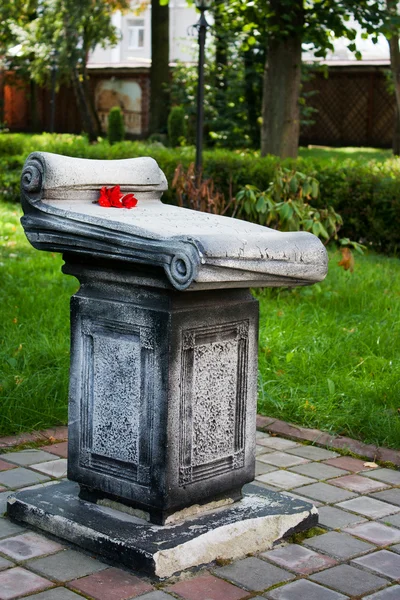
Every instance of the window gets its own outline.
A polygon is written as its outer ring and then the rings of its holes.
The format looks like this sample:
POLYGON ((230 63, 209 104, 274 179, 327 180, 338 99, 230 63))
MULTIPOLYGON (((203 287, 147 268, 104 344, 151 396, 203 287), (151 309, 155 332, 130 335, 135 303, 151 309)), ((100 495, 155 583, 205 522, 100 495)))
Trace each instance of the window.
POLYGON ((128 22, 129 49, 139 49, 144 48, 145 27, 145 23, 144 19, 133 19, 128 22))

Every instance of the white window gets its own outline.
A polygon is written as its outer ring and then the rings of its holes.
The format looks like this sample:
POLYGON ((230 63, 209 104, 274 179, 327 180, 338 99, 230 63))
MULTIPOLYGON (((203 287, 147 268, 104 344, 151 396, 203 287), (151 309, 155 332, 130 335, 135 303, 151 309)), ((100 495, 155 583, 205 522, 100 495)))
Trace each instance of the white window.
POLYGON ((133 19, 128 22, 128 31, 129 49, 140 49, 144 48, 145 28, 145 23, 144 19, 133 19))

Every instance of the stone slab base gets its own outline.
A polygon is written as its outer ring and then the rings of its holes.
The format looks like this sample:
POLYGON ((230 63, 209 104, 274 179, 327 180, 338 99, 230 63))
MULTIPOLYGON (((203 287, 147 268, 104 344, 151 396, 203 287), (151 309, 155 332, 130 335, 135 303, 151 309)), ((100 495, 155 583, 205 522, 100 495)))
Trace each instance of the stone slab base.
POLYGON ((121 511, 84 501, 78 498, 79 486, 75 482, 65 481, 54 485, 19 492, 8 499, 8 513, 11 518, 47 532, 133 569, 143 571, 158 578, 165 578, 188 568, 209 563, 216 559, 235 559, 270 548, 274 542, 285 536, 314 526, 318 520, 318 510, 310 504, 251 484, 245 486, 243 499, 233 504, 172 525, 158 526, 121 511))

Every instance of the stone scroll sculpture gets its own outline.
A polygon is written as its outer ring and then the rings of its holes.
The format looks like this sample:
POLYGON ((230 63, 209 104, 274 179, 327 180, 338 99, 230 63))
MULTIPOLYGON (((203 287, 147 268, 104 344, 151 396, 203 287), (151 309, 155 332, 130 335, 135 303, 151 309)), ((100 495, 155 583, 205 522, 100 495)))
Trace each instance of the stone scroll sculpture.
POLYGON ((206 563, 218 557, 232 558, 269 547, 273 541, 292 531, 312 525, 317 519, 315 507, 253 486, 242 488, 254 479, 257 378, 258 303, 250 294, 249 287, 308 285, 323 279, 327 270, 327 254, 319 239, 306 232, 283 233, 239 220, 207 214, 164 204, 159 200, 167 187, 165 176, 151 157, 110 161, 85 160, 37 152, 28 157, 22 175, 23 226, 30 242, 37 249, 64 253, 64 272, 76 276, 82 285, 71 301, 71 359, 69 412, 68 481, 39 492, 21 492, 9 501, 9 512, 13 516, 100 553, 162 577, 191 566, 206 563), (97 203, 101 186, 120 185, 122 193, 133 193, 139 202, 133 209, 104 208, 97 203))

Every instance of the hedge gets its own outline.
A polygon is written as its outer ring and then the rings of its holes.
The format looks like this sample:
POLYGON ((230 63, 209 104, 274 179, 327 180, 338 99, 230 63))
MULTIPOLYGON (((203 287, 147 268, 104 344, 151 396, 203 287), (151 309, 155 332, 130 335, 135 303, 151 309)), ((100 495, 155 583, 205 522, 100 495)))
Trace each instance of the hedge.
MULTIPOLYGON (((383 162, 352 159, 340 160, 336 159, 326 160, 303 158, 282 161, 272 155, 261 159, 256 153, 222 150, 204 151, 204 177, 213 177, 216 187, 228 197, 230 188, 234 196, 245 184, 251 184, 261 189, 266 189, 278 164, 297 170, 317 178, 320 184, 319 206, 332 205, 342 216, 345 223, 339 235, 365 243, 384 253, 397 253, 400 249, 400 159, 392 158, 383 162)), ((175 168, 180 162, 186 169, 194 159, 194 147, 165 148, 162 144, 124 141, 110 145, 105 139, 90 145, 84 136, 44 134, 40 135, 4 134, 0 136, 0 199, 17 202, 19 198, 19 182, 22 165, 27 155, 34 150, 48 151, 71 156, 98 159, 112 159, 145 156, 152 156, 164 171, 170 183, 173 178, 175 168)), ((169 189, 164 198, 166 202, 175 203, 173 191, 169 189)))

